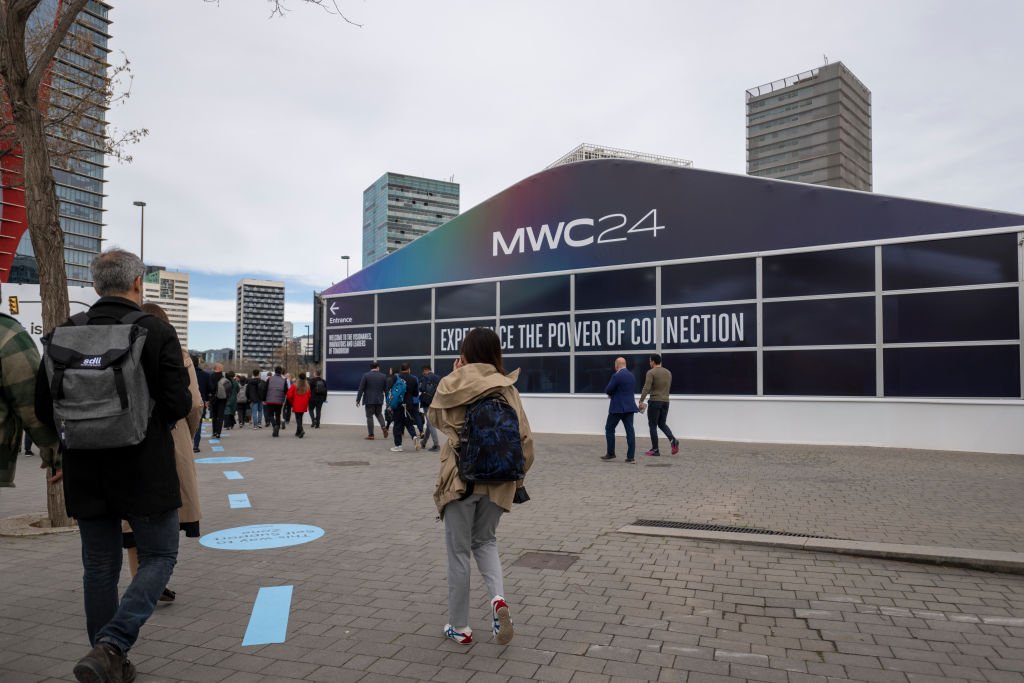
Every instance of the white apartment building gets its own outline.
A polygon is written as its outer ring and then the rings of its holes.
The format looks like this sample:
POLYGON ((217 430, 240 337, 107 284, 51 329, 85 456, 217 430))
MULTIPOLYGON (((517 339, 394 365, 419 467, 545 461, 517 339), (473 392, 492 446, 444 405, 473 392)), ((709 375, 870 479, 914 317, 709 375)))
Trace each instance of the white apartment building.
POLYGON ((253 279, 243 279, 237 283, 236 314, 236 358, 240 360, 251 360, 267 365, 273 358, 275 353, 282 345, 285 331, 284 312, 285 286, 284 282, 253 279))
POLYGON ((150 269, 145 276, 143 285, 144 301, 160 305, 165 311, 177 333, 181 347, 188 350, 189 299, 190 282, 188 273, 164 270, 156 267, 150 269))

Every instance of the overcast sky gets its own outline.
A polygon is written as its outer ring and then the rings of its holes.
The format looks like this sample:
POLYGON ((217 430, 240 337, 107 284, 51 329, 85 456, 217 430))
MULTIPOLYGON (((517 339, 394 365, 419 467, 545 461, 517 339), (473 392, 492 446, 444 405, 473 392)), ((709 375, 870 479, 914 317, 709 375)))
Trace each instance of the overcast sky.
POLYGON ((117 128, 147 127, 151 135, 133 149, 134 163, 108 170, 106 244, 138 249, 138 210, 131 202, 146 200, 146 261, 192 272, 191 348, 202 349, 234 345, 234 283, 243 276, 273 277, 288 282, 288 315, 301 333, 311 316, 311 293, 345 277, 344 253, 360 268, 362 191, 386 170, 459 181, 463 211, 534 173, 582 141, 692 159, 698 168, 739 173, 745 172, 745 89, 822 65, 824 58, 843 62, 872 90, 875 192, 1024 213, 1024 96, 1019 69, 1024 62, 1024 3, 1017 0, 809 2, 642 0, 620 1, 336 0, 359 29, 298 0, 284 19, 268 19, 269 4, 247 0, 114 1, 111 47, 128 55, 135 73, 131 99, 108 116, 117 128))

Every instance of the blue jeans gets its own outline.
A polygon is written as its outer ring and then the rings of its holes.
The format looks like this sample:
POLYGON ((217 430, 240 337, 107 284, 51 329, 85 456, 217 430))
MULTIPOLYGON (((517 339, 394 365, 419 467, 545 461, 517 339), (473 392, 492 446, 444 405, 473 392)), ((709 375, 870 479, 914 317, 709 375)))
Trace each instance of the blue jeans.
POLYGON ((118 604, 118 581, 122 566, 122 543, 121 520, 116 518, 78 519, 82 548, 84 600, 89 640, 94 647, 98 642, 108 642, 126 652, 135 644, 141 628, 151 615, 162 592, 166 587, 176 562, 179 542, 179 524, 178 510, 149 515, 128 515, 127 520, 131 525, 137 545, 139 568, 118 604))
POLYGON ((605 430, 607 446, 606 455, 615 455, 615 431, 620 420, 623 424, 625 429, 627 442, 627 451, 626 460, 632 460, 635 456, 635 433, 633 421, 634 419, 634 413, 628 412, 626 413, 609 413, 606 423, 605 430))
POLYGON ((264 418, 263 404, 259 401, 251 402, 251 419, 253 426, 261 426, 264 418))

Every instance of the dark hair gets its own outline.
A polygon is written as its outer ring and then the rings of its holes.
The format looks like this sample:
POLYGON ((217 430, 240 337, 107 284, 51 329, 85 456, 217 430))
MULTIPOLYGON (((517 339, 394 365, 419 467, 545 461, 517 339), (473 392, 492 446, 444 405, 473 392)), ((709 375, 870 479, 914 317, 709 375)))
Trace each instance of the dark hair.
POLYGON ((661 365, 662 361, 662 356, 659 354, 655 353, 650 355, 650 361, 651 361, 657 365, 661 365))
POLYGON ((141 305, 142 311, 160 319, 164 322, 170 324, 169 318, 166 312, 162 307, 155 303, 147 302, 141 305))
POLYGON ((260 371, 257 367, 252 370, 252 375, 253 377, 258 379, 260 375, 260 371))
POLYGON ((378 362, 372 362, 370 366, 370 370, 379 369, 380 366, 378 362))
POLYGON ((421 369, 424 371, 429 371, 431 370, 431 366, 429 365, 423 365, 421 369))
POLYGON ((229 371, 224 375, 229 379, 234 379, 235 375, 234 371, 229 371))
POLYGON ((201 366, 200 360, 198 355, 191 355, 190 357, 193 364, 197 371, 198 370, 199 370, 201 366))
POLYGON ((275 369, 275 374, 281 375, 284 371, 282 367, 280 366, 276 366, 275 369))
POLYGON ((410 370, 410 364, 406 362, 407 363, 402 363, 401 368, 401 372, 406 372, 410 370))
POLYGON ((471 330, 464 339, 461 346, 460 353, 467 363, 485 363, 493 365, 501 374, 505 374, 502 363, 502 357, 500 339, 494 331, 487 328, 478 327, 471 330))

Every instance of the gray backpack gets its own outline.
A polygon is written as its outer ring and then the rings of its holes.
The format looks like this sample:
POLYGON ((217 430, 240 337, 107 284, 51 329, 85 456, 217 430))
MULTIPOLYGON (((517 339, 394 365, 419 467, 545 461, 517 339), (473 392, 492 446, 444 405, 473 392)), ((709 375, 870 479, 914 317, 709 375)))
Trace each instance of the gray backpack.
POLYGON ((148 330, 135 324, 149 314, 134 310, 122 318, 118 324, 89 324, 90 317, 86 312, 70 317, 71 325, 56 328, 46 341, 44 362, 53 400, 55 420, 61 441, 66 449, 85 450, 111 449, 136 445, 144 440, 154 405, 140 360, 148 330))

